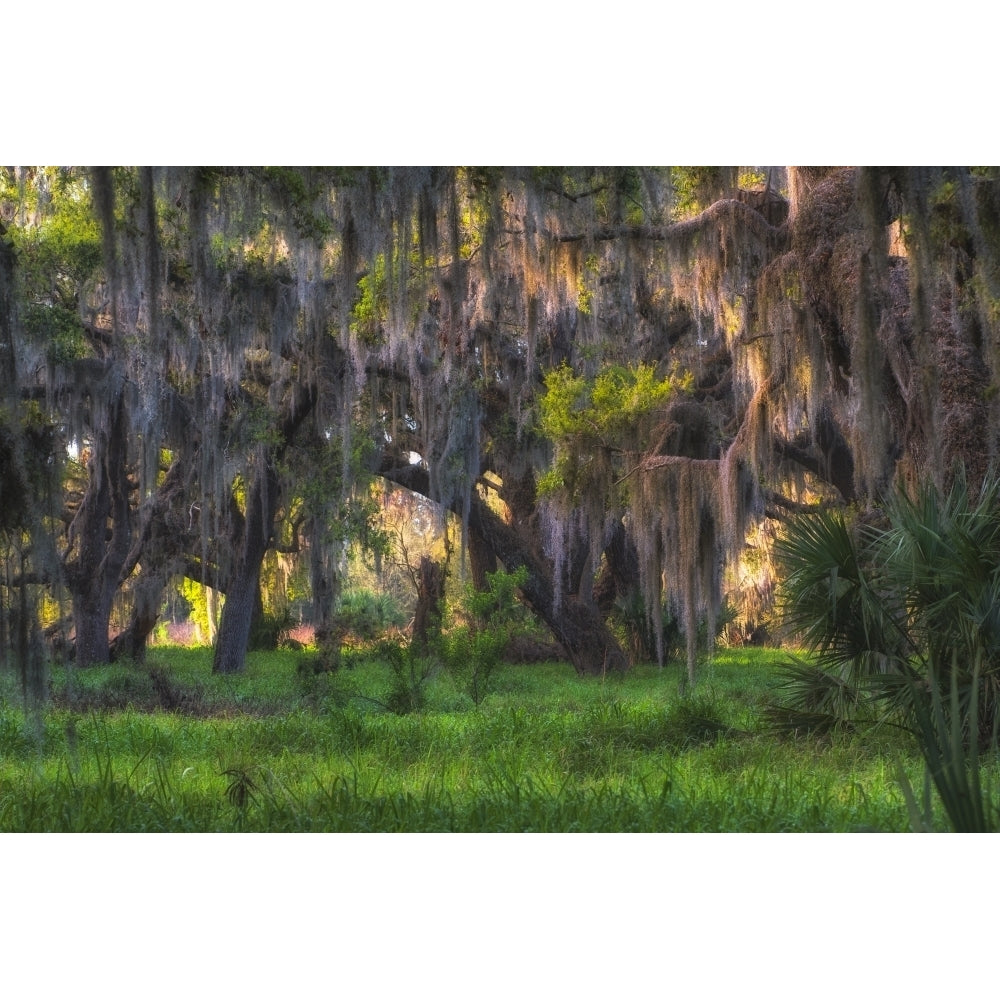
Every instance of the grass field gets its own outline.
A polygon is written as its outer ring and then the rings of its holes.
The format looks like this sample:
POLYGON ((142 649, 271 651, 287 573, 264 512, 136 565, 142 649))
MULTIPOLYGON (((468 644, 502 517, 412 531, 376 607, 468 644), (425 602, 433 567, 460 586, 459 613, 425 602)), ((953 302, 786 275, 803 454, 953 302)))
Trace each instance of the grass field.
POLYGON ((680 666, 636 668, 623 677, 580 680, 566 664, 504 665, 492 676, 490 693, 476 706, 459 680, 441 671, 420 686, 423 707, 403 715, 390 711, 396 677, 388 664, 370 661, 329 675, 298 671, 303 653, 251 654, 244 676, 212 676, 210 650, 159 647, 142 669, 129 665, 53 674, 51 706, 26 719, 14 678, 4 674, 0 708, 0 831, 643 831, 650 832, 907 831, 910 823, 896 768, 902 765, 915 789, 923 786, 923 765, 906 735, 889 728, 820 739, 779 740, 765 726, 764 708, 774 700, 779 653, 764 650, 723 651, 702 667, 700 683, 686 698, 679 693, 680 666))

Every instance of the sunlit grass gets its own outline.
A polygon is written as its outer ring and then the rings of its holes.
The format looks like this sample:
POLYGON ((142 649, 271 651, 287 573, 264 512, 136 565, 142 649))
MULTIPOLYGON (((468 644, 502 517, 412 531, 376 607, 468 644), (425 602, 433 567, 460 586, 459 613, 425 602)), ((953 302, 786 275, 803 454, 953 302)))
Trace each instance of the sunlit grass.
POLYGON ((895 776, 901 761, 916 788, 922 783, 922 766, 907 738, 898 733, 839 734, 827 740, 778 741, 764 726, 763 711, 774 688, 774 652, 723 651, 703 669, 699 686, 685 698, 680 695, 681 668, 640 667, 623 676, 581 680, 564 664, 504 666, 478 709, 446 674, 430 678, 423 712, 395 716, 383 706, 393 678, 388 665, 373 663, 325 676, 300 673, 293 652, 252 656, 242 677, 214 677, 209 651, 157 649, 146 668, 106 667, 53 676, 54 703, 39 719, 25 718, 9 676, 0 690, 0 830, 273 831, 315 830, 614 831, 903 831, 909 828, 906 803, 895 776), (149 709, 154 696, 178 702, 174 710, 149 709))

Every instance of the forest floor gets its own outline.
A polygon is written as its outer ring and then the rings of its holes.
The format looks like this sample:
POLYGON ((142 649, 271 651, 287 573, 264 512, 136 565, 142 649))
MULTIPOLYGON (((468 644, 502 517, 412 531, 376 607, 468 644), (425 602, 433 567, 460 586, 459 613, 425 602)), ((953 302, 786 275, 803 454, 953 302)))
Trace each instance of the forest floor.
MULTIPOLYGON (((212 676, 210 649, 151 649, 148 664, 53 671, 50 704, 26 715, 14 676, 0 675, 0 831, 396 831, 907 832, 910 820, 898 777, 900 766, 915 789, 923 787, 923 763, 906 734, 887 727, 818 737, 780 738, 767 723, 767 708, 778 700, 780 650, 722 650, 703 666, 694 691, 680 692, 681 665, 636 667, 625 675, 583 680, 567 664, 502 665, 472 700, 467 679, 440 671, 427 676, 371 659, 333 673, 315 673, 309 655, 290 651, 250 654, 244 675, 212 676)), ((934 826, 948 828, 939 812, 934 826)))

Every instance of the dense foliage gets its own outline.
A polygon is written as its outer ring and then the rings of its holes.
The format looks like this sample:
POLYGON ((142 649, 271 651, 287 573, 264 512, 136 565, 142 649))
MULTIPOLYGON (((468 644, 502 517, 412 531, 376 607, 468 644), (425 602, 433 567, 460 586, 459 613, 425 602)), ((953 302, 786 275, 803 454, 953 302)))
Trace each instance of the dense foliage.
MULTIPOLYGON (((1000 173, 985 168, 20 168, 0 170, 0 445, 4 569, 0 637, 29 679, 53 653, 86 665, 141 656, 182 579, 204 618, 218 673, 240 672, 253 637, 278 636, 291 601, 274 597, 287 584, 334 661, 345 630, 338 619, 352 544, 381 560, 389 554, 389 484, 425 498, 440 523, 452 512, 438 569, 457 551, 479 589, 496 569, 524 576, 518 593, 579 673, 599 675, 628 666, 631 654, 667 654, 664 622, 674 622, 686 639, 689 681, 694 681, 698 637, 711 641, 726 616, 747 636, 768 626, 772 539, 790 513, 810 504, 877 510, 892 483, 948 490, 955 467, 978 489, 1000 441, 997 336, 1000 295, 1000 173), (624 641, 614 615, 639 606, 651 641, 624 641)), ((416 616, 425 622, 449 586, 428 569, 414 575, 416 616)))

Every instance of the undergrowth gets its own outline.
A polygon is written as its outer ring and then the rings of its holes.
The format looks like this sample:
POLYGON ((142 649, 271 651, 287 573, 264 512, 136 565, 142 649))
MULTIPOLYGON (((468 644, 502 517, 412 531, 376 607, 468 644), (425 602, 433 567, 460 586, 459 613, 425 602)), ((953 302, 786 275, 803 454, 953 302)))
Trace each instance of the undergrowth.
MULTIPOLYGON (((421 682, 422 702, 397 715, 391 703, 399 673, 383 658, 328 674, 302 674, 295 653, 251 654, 245 676, 213 677, 209 651, 158 650, 146 666, 124 665, 53 674, 51 704, 39 719, 25 718, 13 683, 0 683, 0 831, 833 831, 909 829, 908 809, 897 767, 919 783, 921 763, 903 733, 840 733, 781 740, 767 727, 764 712, 777 682, 774 652, 731 650, 705 665, 698 689, 682 698, 677 667, 641 667, 601 682, 577 677, 565 664, 501 665, 491 674, 489 690, 475 703, 462 679, 442 670, 421 682)), ((941 816, 929 815, 931 828, 945 828, 941 816)))

